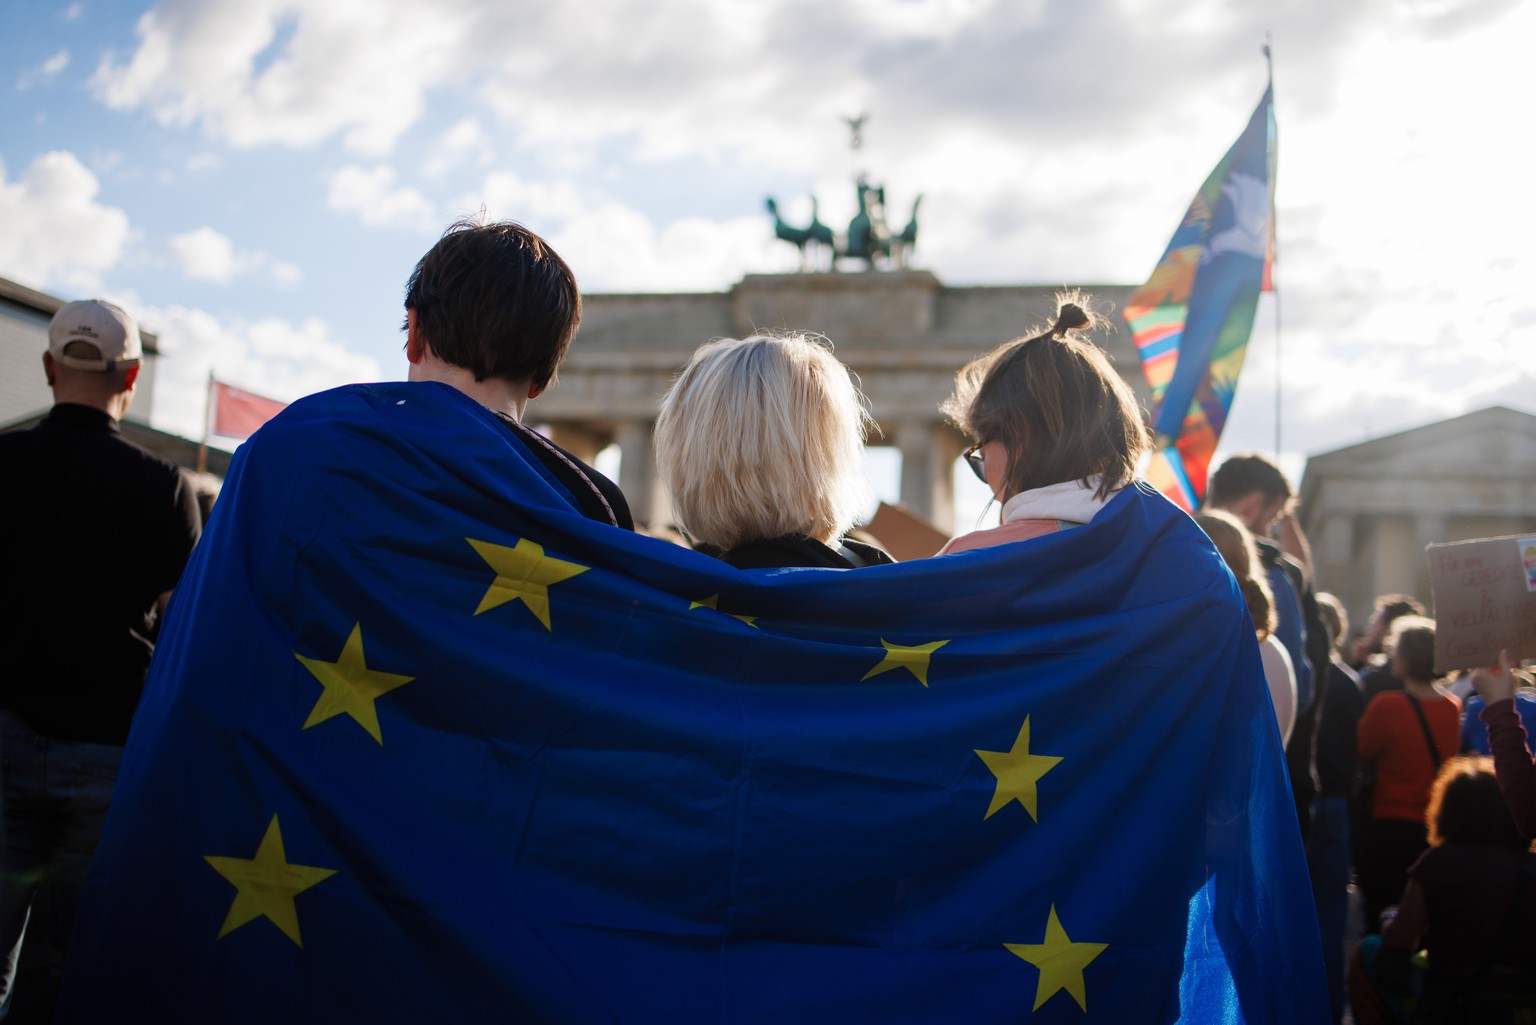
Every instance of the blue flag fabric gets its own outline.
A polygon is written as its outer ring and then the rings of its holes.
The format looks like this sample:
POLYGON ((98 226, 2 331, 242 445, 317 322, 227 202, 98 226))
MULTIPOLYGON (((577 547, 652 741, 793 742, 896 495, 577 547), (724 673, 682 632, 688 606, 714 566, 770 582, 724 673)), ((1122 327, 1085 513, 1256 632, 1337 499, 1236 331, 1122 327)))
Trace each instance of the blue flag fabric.
POLYGON ((1326 994, 1310 890, 1251 624, 1219 556, 1189 519, 1151 491, 1127 488, 1088 526, 1009 546, 876 569, 739 571, 699 554, 588 521, 491 413, 442 384, 345 387, 295 403, 240 449, 213 518, 174 598, 76 925, 60 1021, 262 1022, 1303 1022, 1325 1020, 1326 994))

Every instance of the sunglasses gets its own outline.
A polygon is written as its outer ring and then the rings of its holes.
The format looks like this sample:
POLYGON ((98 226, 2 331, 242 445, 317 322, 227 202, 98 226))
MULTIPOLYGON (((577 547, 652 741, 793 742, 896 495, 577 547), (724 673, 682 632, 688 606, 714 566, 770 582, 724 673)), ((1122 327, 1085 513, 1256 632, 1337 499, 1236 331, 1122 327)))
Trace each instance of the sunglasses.
POLYGON ((979 441, 966 448, 962 453, 962 457, 978 479, 983 483, 988 483, 985 472, 985 460, 980 450, 986 441, 979 441))

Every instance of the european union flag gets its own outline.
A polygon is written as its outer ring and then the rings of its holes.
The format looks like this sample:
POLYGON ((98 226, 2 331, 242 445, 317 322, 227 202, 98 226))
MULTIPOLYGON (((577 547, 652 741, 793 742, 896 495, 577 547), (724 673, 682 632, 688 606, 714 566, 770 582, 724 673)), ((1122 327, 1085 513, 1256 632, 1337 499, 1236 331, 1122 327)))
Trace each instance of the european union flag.
POLYGON ((345 387, 293 404, 241 448, 211 524, 178 590, 124 762, 118 794, 76 925, 60 1021, 212 1022, 1317 1022, 1327 1015, 1317 931, 1277 734, 1247 613, 1219 557, 1194 524, 1158 495, 1127 488, 1090 525, 1011 546, 868 570, 739 571, 702 555, 588 521, 490 413, 450 387, 424 383, 345 387))

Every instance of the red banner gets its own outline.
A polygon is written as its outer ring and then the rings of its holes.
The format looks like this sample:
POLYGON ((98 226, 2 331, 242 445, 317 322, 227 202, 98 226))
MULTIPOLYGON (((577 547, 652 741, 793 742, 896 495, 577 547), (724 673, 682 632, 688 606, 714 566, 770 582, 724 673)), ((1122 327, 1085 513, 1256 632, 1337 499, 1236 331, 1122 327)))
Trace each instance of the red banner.
POLYGON ((256 395, 214 380, 212 387, 210 426, 210 434, 236 439, 244 439, 251 435, 268 420, 285 408, 286 403, 256 395))

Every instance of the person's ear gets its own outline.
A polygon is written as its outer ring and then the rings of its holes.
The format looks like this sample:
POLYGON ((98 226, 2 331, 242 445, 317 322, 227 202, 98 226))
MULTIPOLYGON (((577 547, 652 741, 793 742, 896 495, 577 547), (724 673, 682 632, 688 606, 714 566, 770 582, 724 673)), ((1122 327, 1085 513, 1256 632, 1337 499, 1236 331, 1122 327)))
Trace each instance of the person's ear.
POLYGON ((418 323, 417 314, 415 308, 407 308, 407 330, 406 353, 408 361, 413 364, 419 364, 425 358, 428 348, 418 323))
POLYGON ((54 387, 56 367, 51 352, 45 351, 42 355, 43 364, 45 372, 45 377, 50 388, 54 387))
POLYGON ((529 400, 534 399, 541 395, 545 389, 545 385, 535 384, 531 384, 528 393, 529 400))
POLYGON ((1262 492, 1254 491, 1242 496, 1227 506, 1227 510, 1251 532, 1256 534, 1262 531, 1259 522, 1265 510, 1265 498, 1262 492))
POLYGON ((136 382, 141 369, 141 364, 136 364, 126 369, 124 380, 125 386, 125 390, 132 391, 136 386, 136 382))

